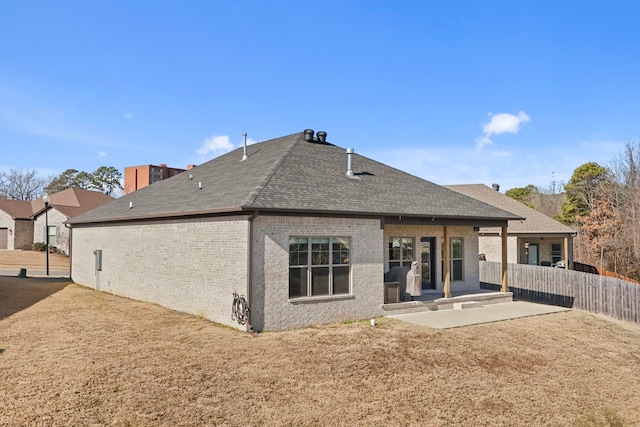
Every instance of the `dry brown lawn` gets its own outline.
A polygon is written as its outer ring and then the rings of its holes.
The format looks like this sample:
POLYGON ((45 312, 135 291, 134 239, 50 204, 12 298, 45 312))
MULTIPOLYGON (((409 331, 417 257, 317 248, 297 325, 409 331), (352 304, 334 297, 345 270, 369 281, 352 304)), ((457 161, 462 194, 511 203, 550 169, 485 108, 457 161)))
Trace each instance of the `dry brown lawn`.
MULTIPOLYGON (((41 270, 46 269, 46 252, 25 251, 15 250, 0 250, 0 269, 18 269, 22 268, 41 270)), ((51 270, 69 270, 70 264, 70 258, 56 253, 49 253, 49 264, 51 270)))
POLYGON ((251 335, 151 304, 141 303, 59 281, 0 277, 0 389, 0 426, 39 425, 43 426, 94 425, 140 426, 207 425, 299 425, 552 426, 640 425, 640 328, 576 311, 447 330, 436 330, 382 318, 374 328, 364 321, 281 332, 251 335))

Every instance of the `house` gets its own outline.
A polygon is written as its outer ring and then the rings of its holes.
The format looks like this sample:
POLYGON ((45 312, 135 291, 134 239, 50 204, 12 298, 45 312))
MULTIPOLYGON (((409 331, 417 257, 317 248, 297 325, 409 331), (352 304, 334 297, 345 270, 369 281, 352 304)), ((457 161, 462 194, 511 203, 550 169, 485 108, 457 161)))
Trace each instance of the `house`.
POLYGON ((20 249, 31 249, 33 242, 33 223, 31 219, 32 211, 31 201, 11 200, 0 198, 0 249, 7 249, 11 250, 20 249))
MULTIPOLYGON (((491 188, 482 184, 471 184, 467 185, 449 185, 445 187, 499 208, 516 214, 526 219, 510 220, 508 224, 507 251, 507 263, 531 264, 536 265, 554 265, 564 260, 564 268, 572 268, 573 262, 573 238, 575 231, 571 228, 562 224, 526 205, 499 192, 499 186, 491 188)), ((479 241, 479 252, 485 254, 487 261, 501 261, 501 230, 495 227, 481 227, 479 241)))
POLYGON ((182 169, 169 167, 165 164, 161 164, 159 165, 146 165, 125 167, 124 172, 124 193, 127 194, 147 186, 153 183, 169 178, 187 170, 192 169, 195 165, 188 165, 187 169, 182 169))
POLYGON ((305 131, 240 148, 190 170, 144 188, 67 221, 72 228, 72 279, 81 285, 138 300, 155 303, 241 329, 245 327, 260 331, 289 329, 302 326, 378 316, 382 313, 385 271, 395 266, 409 265, 414 260, 420 261, 423 289, 435 289, 450 297, 451 291, 479 289, 478 227, 506 227, 508 221, 523 218, 482 202, 326 142, 326 132, 305 131), (247 325, 241 315, 249 313, 247 325), (249 311, 231 309, 247 306, 249 311))
POLYGON ((31 231, 32 239, 29 245, 29 249, 32 243, 41 242, 47 242, 46 233, 49 232, 49 246, 64 254, 70 254, 70 245, 69 230, 63 223, 76 216, 112 201, 112 197, 99 192, 76 188, 70 188, 50 195, 50 199, 47 214, 45 216, 45 205, 42 198, 31 201, 32 218, 31 231), (46 226, 48 221, 48 231, 46 226))

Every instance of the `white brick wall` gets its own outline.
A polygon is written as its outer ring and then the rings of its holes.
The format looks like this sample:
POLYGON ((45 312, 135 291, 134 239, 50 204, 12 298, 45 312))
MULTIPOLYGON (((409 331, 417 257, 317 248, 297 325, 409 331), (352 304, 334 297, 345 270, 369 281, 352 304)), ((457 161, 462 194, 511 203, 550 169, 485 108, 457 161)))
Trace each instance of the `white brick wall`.
POLYGON ((258 330, 278 330, 295 328, 309 325, 366 318, 380 315, 383 298, 383 243, 379 220, 363 219, 345 219, 306 217, 261 216, 254 221, 253 264, 253 297, 254 309, 253 326, 258 330), (336 299, 328 298, 323 300, 310 298, 303 302, 299 299, 289 299, 289 236, 326 237, 338 236, 351 238, 350 256, 351 261, 352 295, 347 298, 343 297, 336 299))
POLYGON ((231 307, 233 299, 233 292, 246 293, 246 284, 248 229, 247 216, 238 217, 168 220, 164 221, 94 227, 73 227, 72 277, 75 282, 92 288, 138 300, 156 303, 172 309, 204 317, 219 323, 245 329, 231 320, 231 307), (94 268, 94 249, 103 250, 103 270, 97 273, 94 268))
MULTIPOLYGON (((252 255, 253 259, 251 304, 253 325, 256 330, 280 330, 318 324, 380 316, 383 299, 383 275, 388 262, 385 258, 388 236, 414 236, 418 242, 421 236, 437 236, 437 267, 440 271, 442 227, 406 226, 388 225, 381 231, 380 220, 258 215, 253 224, 252 255), (352 295, 332 298, 289 299, 289 240, 290 236, 327 237, 350 237, 351 279, 352 295)), ((246 293, 248 253, 247 242, 249 225, 247 216, 238 217, 183 219, 90 227, 78 226, 73 229, 72 277, 75 282, 93 288, 138 300, 156 303, 180 311, 202 316, 220 323, 244 329, 231 320, 232 292, 246 293), (103 271, 95 272, 93 252, 96 248, 103 251, 103 271)), ((465 263, 465 282, 452 282, 452 290, 479 288, 478 251, 477 234, 472 227, 450 227, 450 237, 464 237, 465 263)), ((438 272, 438 287, 442 289, 441 276, 438 272)))
MULTIPOLYGON (((12 217, 4 212, 5 211, 0 210, 0 228, 7 228, 7 237, 6 248, 10 250, 14 249, 14 221, 12 217)), ((5 247, 5 242, 1 243, 0 247, 5 247)))
MULTIPOLYGON (((69 254, 69 229, 67 229, 63 223, 68 219, 66 216, 54 208, 50 208, 48 212, 48 222, 49 226, 57 226, 56 232, 57 236, 56 243, 51 242, 51 245, 56 247, 66 254, 69 254)), ((33 234, 33 242, 46 242, 46 236, 45 231, 47 219, 44 214, 38 216, 38 217, 33 224, 34 229, 33 234)))
MULTIPOLYGON (((435 250, 436 258, 436 289, 442 291, 444 286, 442 279, 442 240, 444 236, 444 228, 441 226, 415 226, 390 224, 385 226, 384 233, 384 259, 385 271, 388 271, 388 253, 387 249, 389 237, 413 237, 417 245, 415 256, 416 260, 420 260, 419 243, 421 237, 436 237, 436 246, 435 250)), ((464 281, 451 281, 451 291, 458 291, 475 289, 479 289, 479 263, 478 232, 473 231, 473 227, 457 227, 449 226, 448 231, 449 237, 461 237, 465 240, 463 244, 464 250, 464 281)))
MULTIPOLYGON (((486 261, 497 262, 502 262, 502 240, 501 236, 479 236, 479 252, 486 254, 486 261)), ((513 236, 507 236, 507 263, 518 263, 518 254, 517 237, 513 236)))

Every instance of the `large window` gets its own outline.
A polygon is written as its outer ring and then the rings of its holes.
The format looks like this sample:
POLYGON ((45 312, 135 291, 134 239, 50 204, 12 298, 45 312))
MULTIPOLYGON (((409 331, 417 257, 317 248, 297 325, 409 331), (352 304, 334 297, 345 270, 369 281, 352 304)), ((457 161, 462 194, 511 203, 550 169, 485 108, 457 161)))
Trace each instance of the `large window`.
POLYGON ((337 295, 350 293, 350 242, 348 237, 291 237, 289 241, 289 298, 337 295))
POLYGON ((459 237, 453 237, 450 239, 451 261, 451 281, 464 281, 464 255, 463 238, 459 237))
POLYGON ((390 237, 388 245, 389 263, 389 269, 398 266, 404 266, 411 267, 411 262, 414 261, 415 247, 414 238, 410 237, 390 237))

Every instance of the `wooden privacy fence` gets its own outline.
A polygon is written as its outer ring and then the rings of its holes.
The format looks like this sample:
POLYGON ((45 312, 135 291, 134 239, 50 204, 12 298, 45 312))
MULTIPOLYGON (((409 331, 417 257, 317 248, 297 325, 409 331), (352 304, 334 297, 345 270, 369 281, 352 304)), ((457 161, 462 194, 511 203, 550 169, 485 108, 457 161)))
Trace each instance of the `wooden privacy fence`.
MULTIPOLYGON (((507 269, 509 289, 513 294, 515 299, 574 308, 608 316, 616 319, 640 324, 640 285, 611 277, 558 268, 519 264, 508 264, 507 269)), ((485 289, 500 290, 501 278, 501 263, 497 262, 480 261, 480 277, 481 287, 485 289)))

